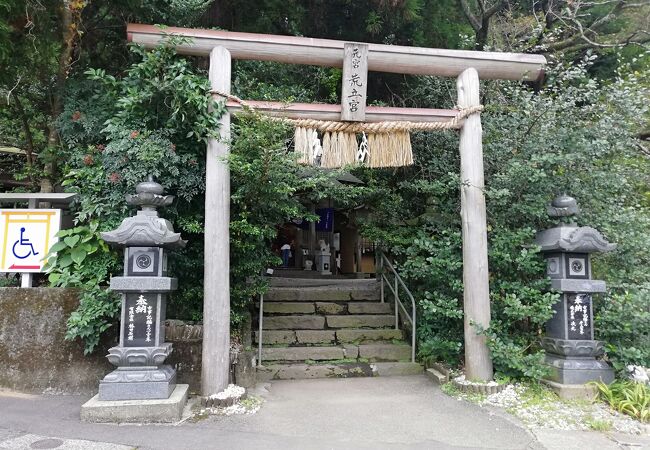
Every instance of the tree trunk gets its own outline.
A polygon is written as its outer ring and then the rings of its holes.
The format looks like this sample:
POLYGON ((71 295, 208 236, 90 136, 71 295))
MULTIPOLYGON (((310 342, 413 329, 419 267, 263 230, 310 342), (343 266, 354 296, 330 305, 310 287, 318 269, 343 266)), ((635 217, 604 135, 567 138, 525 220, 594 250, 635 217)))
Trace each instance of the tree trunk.
MULTIPOLYGON (((62 0, 58 11, 61 30, 61 40, 62 46, 58 61, 58 65, 55 82, 51 98, 51 109, 50 120, 48 124, 48 135, 44 166, 44 174, 40 184, 40 191, 46 193, 53 192, 54 188, 54 179, 56 171, 56 162, 58 154, 59 137, 55 122, 63 110, 63 98, 76 38, 77 36, 77 26, 74 21, 73 13, 67 0, 62 0)), ((80 9, 77 14, 81 14, 80 9)))
POLYGON ((23 128, 23 131, 25 135, 25 147, 26 161, 28 168, 31 168, 34 162, 33 156, 34 150, 33 135, 24 109, 21 101, 17 93, 13 97, 16 109, 16 111, 20 117, 23 128))

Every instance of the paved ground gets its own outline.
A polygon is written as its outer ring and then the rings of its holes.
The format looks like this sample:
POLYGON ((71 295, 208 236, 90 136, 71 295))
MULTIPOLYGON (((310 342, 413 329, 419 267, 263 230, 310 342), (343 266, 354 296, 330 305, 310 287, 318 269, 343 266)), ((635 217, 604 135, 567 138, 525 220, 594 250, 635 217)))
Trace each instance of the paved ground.
MULTIPOLYGON (((271 384, 265 403, 257 414, 249 416, 212 417, 199 422, 174 425, 112 425, 79 423, 79 407, 87 398, 76 396, 32 396, 0 391, 0 448, 120 449, 136 447, 146 449, 262 449, 266 450, 281 449, 517 449, 573 448, 568 445, 559 447, 543 444, 556 442, 557 435, 552 433, 535 436, 498 412, 484 409, 448 397, 423 376, 401 377, 280 381, 271 384)), ((588 433, 577 439, 581 449, 620 448, 615 442, 595 433, 588 433), (594 438, 605 439, 597 443, 594 438)), ((570 440, 561 439, 566 445, 570 440)))

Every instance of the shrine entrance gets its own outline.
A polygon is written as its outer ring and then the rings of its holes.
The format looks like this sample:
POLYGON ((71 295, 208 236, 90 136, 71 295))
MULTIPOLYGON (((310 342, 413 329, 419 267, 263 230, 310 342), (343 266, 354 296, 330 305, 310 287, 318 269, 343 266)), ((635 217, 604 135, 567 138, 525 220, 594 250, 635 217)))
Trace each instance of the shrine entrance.
POLYGON ((464 326, 466 376, 471 379, 490 380, 493 375, 491 358, 484 337, 478 335, 472 323, 487 328, 490 321, 486 218, 480 112, 479 79, 495 79, 537 81, 542 77, 546 59, 540 55, 437 49, 348 42, 300 37, 255 34, 129 24, 126 30, 130 41, 152 49, 171 35, 190 38, 174 45, 179 53, 210 58, 209 77, 214 98, 225 100, 228 112, 221 117, 220 139, 210 139, 206 155, 204 314, 202 395, 207 396, 221 392, 228 385, 230 335, 229 232, 230 181, 228 168, 222 157, 227 154, 230 135, 230 116, 249 107, 266 116, 292 124, 296 130, 296 149, 302 163, 328 167, 340 167, 354 162, 374 167, 394 167, 411 164, 413 160, 409 136, 412 130, 460 130, 461 213, 463 246, 464 326), (246 101, 230 95, 232 59, 259 60, 343 68, 343 81, 340 105, 314 104, 288 104, 273 102, 246 101), (368 70, 407 74, 457 77, 458 109, 399 108, 366 106, 368 70))

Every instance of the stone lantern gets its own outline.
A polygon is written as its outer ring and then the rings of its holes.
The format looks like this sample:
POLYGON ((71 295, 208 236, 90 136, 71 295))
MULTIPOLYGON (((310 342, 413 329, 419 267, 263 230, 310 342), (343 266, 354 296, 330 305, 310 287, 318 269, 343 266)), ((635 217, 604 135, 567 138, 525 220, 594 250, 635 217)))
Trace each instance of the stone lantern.
POLYGON ((556 226, 538 233, 535 242, 540 246, 547 264, 547 274, 551 281, 552 288, 561 293, 560 300, 553 307, 556 314, 546 323, 546 336, 540 342, 547 353, 545 362, 552 367, 551 381, 563 385, 579 385, 592 381, 602 381, 608 384, 614 380, 614 371, 607 363, 595 358, 603 354, 604 342, 594 340, 592 294, 606 291, 605 281, 592 280, 591 253, 606 252, 615 249, 616 245, 608 242, 599 231, 591 227, 578 227, 571 219, 580 211, 575 199, 566 195, 560 195, 554 199, 548 209, 549 216, 559 219, 560 223, 556 226))
POLYGON ((172 225, 169 221, 158 216, 157 207, 170 205, 174 197, 163 195, 163 187, 150 177, 148 181, 136 185, 136 195, 126 195, 127 204, 141 207, 135 216, 126 218, 116 230, 102 233, 102 237, 107 243, 124 248, 124 276, 111 278, 110 289, 122 293, 121 323, 119 345, 110 349, 107 359, 118 368, 100 380, 98 399, 102 401, 168 399, 176 387, 176 372, 173 367, 163 364, 172 351, 172 344, 165 342, 165 319, 167 294, 177 288, 177 279, 167 276, 167 251, 184 247, 186 243, 179 234, 174 232, 172 225))

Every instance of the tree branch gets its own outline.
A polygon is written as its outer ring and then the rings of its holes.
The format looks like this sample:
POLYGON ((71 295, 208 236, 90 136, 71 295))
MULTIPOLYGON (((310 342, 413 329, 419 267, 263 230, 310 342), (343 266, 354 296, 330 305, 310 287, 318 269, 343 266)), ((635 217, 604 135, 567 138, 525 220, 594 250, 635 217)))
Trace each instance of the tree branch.
POLYGON ((31 168, 34 162, 34 148, 33 135, 24 109, 22 103, 17 95, 14 95, 13 97, 16 110, 20 118, 25 136, 26 146, 24 150, 26 155, 27 166, 31 168))
POLYGON ((460 0, 461 6, 464 14, 470 23, 475 32, 479 32, 481 28, 481 23, 471 11, 467 0, 460 0))
POLYGON ((484 17, 489 18, 491 17, 498 12, 506 5, 506 1, 505 0, 501 0, 484 12, 484 17))
MULTIPOLYGON (((58 60, 58 65, 52 98, 50 121, 48 125, 48 135, 47 144, 49 153, 53 153, 59 143, 58 131, 54 122, 63 110, 63 97, 77 38, 79 37, 79 26, 81 19, 81 13, 85 5, 83 3, 77 4, 69 0, 61 0, 58 11, 61 30, 61 49, 58 60)), ((49 154, 44 166, 44 175, 40 186, 41 192, 53 192, 53 181, 56 170, 55 163, 55 155, 49 154)))
POLYGON ((546 45, 546 52, 552 51, 573 50, 587 48, 616 48, 631 44, 643 45, 649 40, 646 38, 639 40, 633 40, 640 32, 635 32, 625 38, 612 42, 599 42, 597 38, 600 30, 613 20, 623 9, 641 5, 638 3, 629 3, 625 0, 604 0, 601 2, 575 2, 570 4, 568 10, 568 14, 561 15, 549 9, 549 13, 555 16, 555 19, 562 22, 569 28, 576 31, 573 35, 559 42, 551 43, 546 45), (611 8, 607 13, 593 21, 590 25, 585 25, 581 17, 585 16, 582 12, 586 8, 611 4, 611 8))

